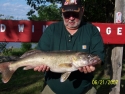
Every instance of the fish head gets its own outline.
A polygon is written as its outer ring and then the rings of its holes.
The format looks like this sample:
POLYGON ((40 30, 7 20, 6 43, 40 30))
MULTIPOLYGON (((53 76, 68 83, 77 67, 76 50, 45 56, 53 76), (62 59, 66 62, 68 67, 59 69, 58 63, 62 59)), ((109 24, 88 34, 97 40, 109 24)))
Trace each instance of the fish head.
POLYGON ((94 55, 85 53, 82 53, 78 54, 76 58, 78 58, 73 61, 73 65, 78 68, 81 67, 93 64, 95 62, 99 61, 101 59, 96 55, 94 55))

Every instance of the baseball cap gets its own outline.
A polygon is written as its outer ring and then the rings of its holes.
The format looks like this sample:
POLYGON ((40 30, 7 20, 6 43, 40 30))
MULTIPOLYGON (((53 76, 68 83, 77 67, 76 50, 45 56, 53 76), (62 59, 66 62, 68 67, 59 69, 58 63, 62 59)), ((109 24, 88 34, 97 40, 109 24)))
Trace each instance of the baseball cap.
POLYGON ((62 12, 69 12, 70 11, 75 12, 79 12, 82 7, 81 0, 62 0, 62 12))

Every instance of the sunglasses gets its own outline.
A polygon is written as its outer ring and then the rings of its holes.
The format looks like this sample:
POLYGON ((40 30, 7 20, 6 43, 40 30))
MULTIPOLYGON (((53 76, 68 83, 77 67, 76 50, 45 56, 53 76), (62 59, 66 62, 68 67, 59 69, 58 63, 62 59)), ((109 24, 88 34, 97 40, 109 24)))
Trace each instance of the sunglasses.
POLYGON ((63 14, 64 18, 71 18, 69 17, 79 18, 79 12, 64 12, 63 14))

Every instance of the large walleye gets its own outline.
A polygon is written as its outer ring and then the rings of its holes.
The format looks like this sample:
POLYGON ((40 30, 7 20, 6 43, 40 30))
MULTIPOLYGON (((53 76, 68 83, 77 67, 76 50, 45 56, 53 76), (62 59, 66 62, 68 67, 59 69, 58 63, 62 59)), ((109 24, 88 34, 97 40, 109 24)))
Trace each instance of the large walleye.
POLYGON ((100 58, 98 56, 85 53, 81 52, 64 51, 50 52, 46 52, 38 50, 32 50, 30 51, 29 51, 25 53, 21 56, 19 60, 10 62, 0 63, 0 71, 2 74, 2 79, 3 83, 7 83, 10 79, 15 71, 20 67, 25 67, 23 68, 24 70, 33 69, 35 67, 43 64, 50 67, 50 71, 60 73, 64 73, 61 76, 61 77, 60 81, 63 82, 67 79, 72 71, 74 71, 78 70, 78 68, 88 65, 91 65, 92 64, 94 60, 100 60, 100 58))

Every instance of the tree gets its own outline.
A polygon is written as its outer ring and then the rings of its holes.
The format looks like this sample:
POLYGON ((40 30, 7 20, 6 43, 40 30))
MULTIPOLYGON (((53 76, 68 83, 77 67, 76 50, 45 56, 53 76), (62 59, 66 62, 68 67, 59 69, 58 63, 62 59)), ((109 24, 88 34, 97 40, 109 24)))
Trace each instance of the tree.
POLYGON ((0 20, 13 20, 15 18, 12 16, 6 16, 6 17, 2 14, 0 14, 0 20))
POLYGON ((114 12, 115 0, 83 0, 83 4, 85 8, 85 10, 84 17, 85 17, 87 21, 94 22, 114 22, 114 12))
POLYGON ((44 7, 48 5, 45 4, 48 2, 55 6, 57 2, 58 3, 61 3, 61 0, 60 1, 58 0, 25 0, 27 1, 27 5, 31 6, 32 9, 26 14, 29 16, 34 16, 35 11, 40 11, 38 10, 42 8, 40 7, 44 7))
POLYGON ((31 50, 32 45, 30 44, 32 43, 22 43, 21 45, 21 49, 24 53, 25 52, 29 50, 31 50))
POLYGON ((28 17, 29 15, 28 19, 38 21, 42 20, 43 21, 47 21, 52 20, 50 21, 55 20, 61 20, 62 19, 61 15, 60 10, 57 6, 57 5, 52 4, 48 6, 44 5, 43 4, 40 8, 39 6, 38 15, 39 16, 34 15, 34 14, 30 16, 30 12, 27 13, 28 17))
POLYGON ((1 17, 5 15, 1 14, 0 15, 0 21, 2 18, 1 17))
MULTIPOLYGON (((85 8, 84 17, 85 20, 92 22, 114 22, 114 12, 115 0, 82 0, 82 2, 85 8)), ((46 2, 51 2, 49 3, 55 4, 60 3, 61 5, 61 0, 45 0, 47 1, 43 0, 26 0, 28 5, 32 7, 33 9, 29 12, 32 14, 36 11, 38 11, 40 9, 41 5, 45 5, 46 2)))
POLYGON ((38 10, 43 3, 44 6, 46 2, 49 2, 53 4, 57 3, 61 3, 61 0, 26 0, 28 5, 35 9, 36 10, 38 10))

